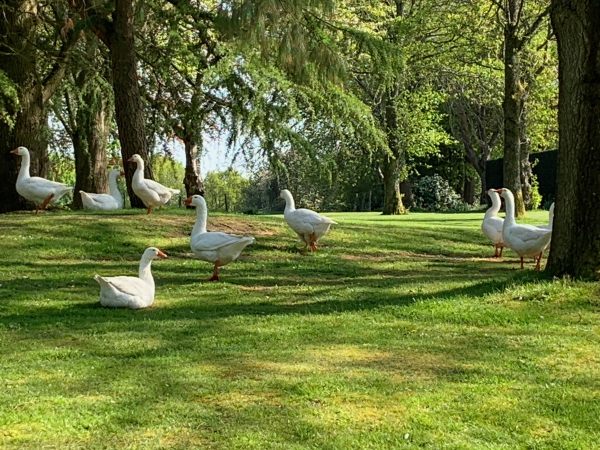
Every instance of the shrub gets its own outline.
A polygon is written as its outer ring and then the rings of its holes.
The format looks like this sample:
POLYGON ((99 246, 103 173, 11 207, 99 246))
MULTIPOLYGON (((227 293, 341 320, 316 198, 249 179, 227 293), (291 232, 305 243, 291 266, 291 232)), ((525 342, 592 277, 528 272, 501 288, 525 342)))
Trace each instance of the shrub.
POLYGON ((531 180, 530 207, 530 209, 534 210, 539 208, 542 202, 542 196, 539 191, 539 183, 536 175, 532 173, 531 180))
POLYGON ((465 206, 461 200, 460 196, 452 189, 447 180, 443 179, 440 175, 435 174, 432 176, 425 176, 419 179, 413 186, 413 198, 416 207, 427 211, 448 211, 465 210, 465 206))

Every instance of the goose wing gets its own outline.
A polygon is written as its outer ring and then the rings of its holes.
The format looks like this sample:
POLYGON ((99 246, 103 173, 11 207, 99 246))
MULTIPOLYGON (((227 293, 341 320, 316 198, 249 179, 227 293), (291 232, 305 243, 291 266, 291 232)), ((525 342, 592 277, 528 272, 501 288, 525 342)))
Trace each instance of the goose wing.
POLYGON ((169 188, 153 180, 145 179, 144 181, 148 189, 149 189, 157 193, 161 200, 166 203, 170 199, 173 194, 177 194, 181 191, 175 189, 169 188))
POLYGON ((35 198, 44 198, 48 196, 48 195, 57 191, 70 189, 65 184, 53 181, 38 177, 31 177, 22 183, 22 187, 26 190, 28 194, 35 198))
POLYGON ((534 226, 530 225, 519 225, 513 229, 513 235, 517 238, 526 243, 530 242, 534 242, 538 240, 542 239, 551 234, 551 230, 549 230, 534 226))
POLYGON ((302 208, 294 211, 285 217, 287 222, 296 232, 304 234, 310 234, 325 227, 328 229, 330 225, 337 223, 335 221, 312 210, 302 208))
POLYGON ((226 246, 236 244, 241 241, 247 239, 254 239, 241 236, 220 232, 205 232, 192 237, 191 246, 194 251, 214 251, 226 246))
POLYGON ((84 193, 93 204, 98 207, 101 208, 117 207, 117 204, 115 198, 108 194, 100 194, 84 193))
POLYGON ((102 279, 114 289, 120 293, 136 297, 145 298, 148 294, 149 285, 144 281, 137 277, 121 276, 114 277, 102 277, 102 279))

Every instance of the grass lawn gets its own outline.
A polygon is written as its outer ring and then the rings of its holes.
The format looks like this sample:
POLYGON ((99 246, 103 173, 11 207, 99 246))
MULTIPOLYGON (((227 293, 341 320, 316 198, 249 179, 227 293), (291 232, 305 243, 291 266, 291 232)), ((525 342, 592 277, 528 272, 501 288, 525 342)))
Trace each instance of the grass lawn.
MULTIPOLYGON (((516 255, 507 249, 503 260, 488 258, 494 252, 479 230, 483 213, 447 214, 414 213, 401 217, 386 217, 373 213, 328 214, 340 224, 324 239, 318 254, 301 255, 296 238, 279 216, 211 215, 209 229, 251 234, 258 239, 237 262, 223 268, 221 283, 208 283, 212 266, 191 256, 188 237, 195 217, 192 211, 170 209, 148 216, 139 210, 118 214, 51 212, 37 216, 27 213, 0 215, 0 448, 209 448, 278 449, 487 448, 595 449, 600 441, 600 288, 599 284, 549 279, 533 271, 533 261, 521 272, 516 255), (170 255, 152 265, 158 293, 153 308, 137 311, 100 308, 94 275, 135 275, 141 252, 152 244, 170 255)), ((541 211, 528 214, 529 223, 545 223, 548 215, 541 211)))

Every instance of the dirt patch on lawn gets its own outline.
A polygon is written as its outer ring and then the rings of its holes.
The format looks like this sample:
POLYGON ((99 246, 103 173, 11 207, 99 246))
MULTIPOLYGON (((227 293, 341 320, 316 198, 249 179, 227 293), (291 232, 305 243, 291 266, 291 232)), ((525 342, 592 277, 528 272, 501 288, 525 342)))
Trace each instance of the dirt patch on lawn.
POLYGON ((263 223, 252 221, 243 220, 238 217, 234 218, 224 217, 208 218, 207 231, 221 231, 229 233, 256 236, 272 236, 278 233, 279 231, 277 227, 270 226, 263 223))

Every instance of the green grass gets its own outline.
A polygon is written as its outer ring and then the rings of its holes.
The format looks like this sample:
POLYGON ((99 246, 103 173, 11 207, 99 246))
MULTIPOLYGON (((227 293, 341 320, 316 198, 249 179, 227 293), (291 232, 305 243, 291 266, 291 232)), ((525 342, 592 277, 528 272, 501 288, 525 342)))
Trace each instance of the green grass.
MULTIPOLYGON (((150 216, 131 210, 119 215, 75 213, 13 214, 0 216, 0 448, 209 448, 278 449, 487 448, 594 448, 600 440, 600 291, 599 284, 547 279, 533 271, 533 261, 521 272, 515 255, 507 250, 502 261, 489 258, 493 251, 479 230, 482 213, 450 214, 415 213, 402 217, 384 217, 374 213, 330 214, 339 224, 324 240, 318 254, 302 255, 295 237, 278 216, 212 215, 208 228, 249 233, 258 239, 237 262, 222 269, 222 283, 208 283, 211 265, 191 258, 188 236, 195 216, 188 210, 164 210, 150 216), (158 290, 154 307, 141 311, 103 309, 98 303, 98 287, 92 275, 135 274, 142 249, 153 244, 170 255, 152 266, 158 290)), ((545 212, 530 213, 530 223, 545 223, 545 212)))

